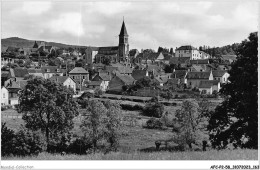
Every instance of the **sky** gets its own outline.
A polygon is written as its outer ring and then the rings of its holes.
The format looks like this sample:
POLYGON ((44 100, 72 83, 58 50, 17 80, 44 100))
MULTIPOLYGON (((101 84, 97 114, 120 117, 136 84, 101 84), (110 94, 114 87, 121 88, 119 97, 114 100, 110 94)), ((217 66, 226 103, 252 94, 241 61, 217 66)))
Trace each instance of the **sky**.
POLYGON ((2 1, 1 6, 1 38, 18 37, 33 40, 39 40, 51 42, 56 42, 74 45, 95 46, 118 46, 118 39, 123 19, 124 19, 129 37, 129 43, 130 49, 145 49, 149 48, 157 50, 159 46, 170 48, 174 48, 184 45, 190 45, 197 47, 204 45, 215 47, 238 43, 247 38, 250 33, 258 30, 259 2, 254 0, 248 1, 243 0, 231 1, 184 1, 149 1, 145 0, 141 1, 134 0, 130 1, 57 1, 2 1))

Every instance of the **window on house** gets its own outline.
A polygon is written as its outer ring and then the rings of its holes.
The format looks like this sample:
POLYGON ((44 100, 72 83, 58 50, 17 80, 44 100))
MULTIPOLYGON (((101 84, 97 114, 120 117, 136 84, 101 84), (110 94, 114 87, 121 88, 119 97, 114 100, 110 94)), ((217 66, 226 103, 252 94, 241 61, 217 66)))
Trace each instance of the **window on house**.
POLYGON ((57 69, 57 72, 60 72, 60 69, 57 69))
POLYGON ((190 82, 190 85, 192 85, 192 82, 190 82))
POLYGON ((46 72, 50 72, 50 69, 47 69, 46 72))
POLYGON ((83 76, 83 79, 85 79, 85 76, 83 76))
POLYGON ((3 98, 5 98, 5 93, 3 93, 3 98))

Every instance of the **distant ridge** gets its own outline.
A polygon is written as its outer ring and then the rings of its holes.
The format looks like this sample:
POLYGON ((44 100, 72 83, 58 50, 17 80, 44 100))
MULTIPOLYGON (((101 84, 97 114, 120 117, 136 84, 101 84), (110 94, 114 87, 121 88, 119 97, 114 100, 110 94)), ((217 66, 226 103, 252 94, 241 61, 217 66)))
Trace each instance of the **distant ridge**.
POLYGON ((39 44, 41 42, 45 42, 47 46, 48 45, 49 45, 61 48, 70 48, 68 47, 75 48, 86 48, 87 46, 70 45, 60 43, 52 42, 41 41, 39 40, 29 40, 17 37, 11 37, 9 38, 1 39, 1 46, 4 47, 9 47, 24 48, 28 48, 33 47, 35 41, 39 44))

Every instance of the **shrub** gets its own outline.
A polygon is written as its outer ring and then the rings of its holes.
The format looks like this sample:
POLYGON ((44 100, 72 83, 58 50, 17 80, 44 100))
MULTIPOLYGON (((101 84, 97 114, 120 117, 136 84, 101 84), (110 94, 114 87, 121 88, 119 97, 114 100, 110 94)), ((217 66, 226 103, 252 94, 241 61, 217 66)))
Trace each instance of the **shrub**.
POLYGON ((143 109, 143 114, 150 117, 155 117, 160 118, 162 116, 164 109, 164 108, 163 104, 162 104, 158 102, 149 102, 151 103, 147 103, 145 106, 144 111, 143 109))
POLYGON ((163 123, 159 120, 155 118, 151 118, 146 122, 146 126, 144 127, 151 129, 162 129, 163 127, 163 123))
POLYGON ((179 97, 177 93, 175 96, 175 99, 178 99, 179 97))
POLYGON ((124 104, 123 104, 120 105, 123 110, 135 111, 136 110, 142 110, 145 108, 143 106, 139 105, 124 104))
POLYGON ((15 136, 15 135, 14 131, 9 129, 6 127, 6 123, 3 123, 2 121, 1 132, 1 155, 3 156, 7 156, 11 154, 12 154, 13 148, 13 140, 15 136))
POLYGON ((86 154, 86 151, 90 149, 91 147, 92 149, 92 146, 90 140, 84 137, 78 137, 74 138, 74 139, 68 147, 67 151, 68 153, 77 154, 86 154))
POLYGON ((169 114, 168 112, 165 112, 161 118, 160 119, 161 122, 167 127, 174 127, 174 124, 172 120, 174 116, 169 114))
POLYGON ((13 155, 20 156, 28 156, 37 155, 44 150, 45 150, 45 146, 44 139, 43 137, 38 134, 40 133, 30 131, 28 130, 23 129, 18 132, 17 132, 15 137, 14 140, 14 144, 13 155))
POLYGON ((2 156, 7 156, 11 155, 16 156, 26 156, 37 155, 46 148, 45 147, 45 146, 43 138, 37 133, 23 129, 19 131, 16 134, 14 131, 7 128, 5 123, 2 124, 1 135, 2 140, 1 143, 1 152, 2 156))

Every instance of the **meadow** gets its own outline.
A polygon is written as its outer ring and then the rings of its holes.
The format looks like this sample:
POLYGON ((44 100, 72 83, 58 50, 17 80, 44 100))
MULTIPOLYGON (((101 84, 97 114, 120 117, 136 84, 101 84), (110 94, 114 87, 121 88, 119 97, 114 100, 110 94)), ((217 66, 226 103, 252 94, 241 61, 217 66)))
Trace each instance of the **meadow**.
MULTIPOLYGON (((155 145, 155 140, 165 140, 170 139, 174 137, 175 133, 173 133, 171 127, 165 130, 151 129, 146 129, 142 127, 149 118, 141 115, 139 111, 129 111, 123 110, 123 117, 132 117, 136 120, 134 125, 128 124, 129 120, 125 122, 121 129, 122 133, 119 144, 118 152, 111 152, 106 154, 102 153, 99 153, 83 155, 65 154, 66 155, 56 154, 52 154, 44 152, 39 154, 38 156, 16 157, 2 157, 3 160, 258 160, 258 155, 257 150, 240 150, 242 149, 234 150, 222 150, 220 151, 207 149, 207 151, 187 151, 183 152, 175 151, 171 150, 171 144, 166 149, 164 145, 158 150, 156 150, 155 145)), ((6 122, 7 126, 11 129, 17 131, 24 122, 21 118, 21 114, 17 113, 14 109, 6 110, 1 112, 1 122, 6 122)), ((78 135, 83 135, 79 127, 81 122, 81 118, 80 116, 74 119, 75 125, 72 132, 78 135)), ((180 104, 176 106, 165 106, 165 110, 173 117, 176 110, 180 108, 180 104)), ((84 112, 84 110, 80 110, 80 112, 84 112)))
POLYGON ((247 149, 245 150, 220 150, 222 151, 212 150, 203 152, 199 151, 187 152, 170 152, 164 151, 148 153, 142 152, 137 151, 132 153, 112 152, 107 154, 99 153, 84 155, 74 155, 70 154, 64 155, 59 154, 41 153, 37 156, 15 157, 2 157, 2 160, 258 160, 258 150, 251 150, 247 149))

